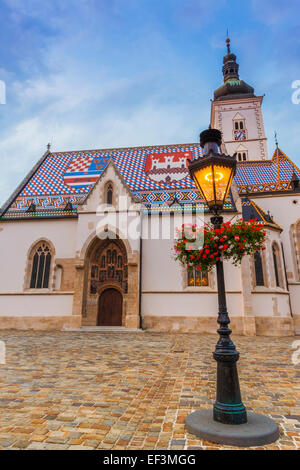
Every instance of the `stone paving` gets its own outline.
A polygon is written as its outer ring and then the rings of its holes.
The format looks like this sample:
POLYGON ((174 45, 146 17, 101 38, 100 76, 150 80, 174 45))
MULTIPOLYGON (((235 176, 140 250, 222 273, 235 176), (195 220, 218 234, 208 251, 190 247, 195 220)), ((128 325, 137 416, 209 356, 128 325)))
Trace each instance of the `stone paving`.
MULTIPOLYGON (((5 341, 7 350, 6 364, 0 366, 0 449, 7 449, 179 449, 214 449, 229 448, 198 439, 185 431, 185 418, 192 410, 212 407, 215 395, 216 362, 211 358, 217 336, 196 334, 112 333, 39 332, 9 331, 0 333, 0 340, 5 341)), ((233 337, 241 354, 239 370, 243 400, 248 409, 273 416, 280 426, 280 439, 274 444, 262 447, 266 449, 296 449, 300 447, 300 408, 299 391, 300 366, 292 365, 292 343, 296 338, 233 337)))

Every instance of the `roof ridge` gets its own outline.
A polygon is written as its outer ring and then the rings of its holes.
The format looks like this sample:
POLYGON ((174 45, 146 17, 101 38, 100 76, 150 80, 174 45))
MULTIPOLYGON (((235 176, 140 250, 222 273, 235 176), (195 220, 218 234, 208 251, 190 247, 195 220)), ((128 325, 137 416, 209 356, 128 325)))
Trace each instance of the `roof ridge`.
POLYGON ((85 153, 92 152, 105 152, 122 151, 131 150, 142 149, 161 148, 174 147, 174 148, 178 147, 193 146, 199 146, 199 142, 195 142, 191 143, 166 144, 158 145, 145 146, 123 147, 110 148, 96 149, 91 149, 73 150, 65 151, 51 152, 50 155, 69 154, 85 153))
POLYGON ((7 211, 11 205, 14 201, 20 194, 34 175, 39 169, 44 162, 50 154, 49 150, 47 149, 46 151, 29 172, 17 187, 11 195, 6 201, 0 209, 0 217, 2 217, 7 211))
POLYGON ((273 155, 272 160, 275 160, 275 155, 277 151, 277 154, 279 153, 279 155, 277 155, 276 156, 278 159, 278 156, 282 158, 282 157, 288 160, 297 171, 300 175, 300 170, 296 164, 287 156, 283 150, 278 147, 279 148, 276 148, 273 155))

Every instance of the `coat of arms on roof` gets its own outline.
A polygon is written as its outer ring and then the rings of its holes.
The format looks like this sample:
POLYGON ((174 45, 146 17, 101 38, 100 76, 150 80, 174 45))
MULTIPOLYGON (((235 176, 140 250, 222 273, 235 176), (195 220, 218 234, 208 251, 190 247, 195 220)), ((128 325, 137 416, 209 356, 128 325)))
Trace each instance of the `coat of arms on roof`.
POLYGON ((188 161, 193 158, 190 151, 180 151, 182 152, 166 153, 159 153, 149 154, 147 157, 145 171, 147 175, 151 180, 161 184, 171 184, 177 181, 179 181, 185 178, 189 175, 188 170, 188 161))
POLYGON ((90 155, 85 153, 78 155, 74 158, 64 174, 64 183, 69 186, 83 187, 84 186, 93 185, 98 179, 100 175, 106 166, 109 159, 109 157, 100 154, 98 155, 90 155))

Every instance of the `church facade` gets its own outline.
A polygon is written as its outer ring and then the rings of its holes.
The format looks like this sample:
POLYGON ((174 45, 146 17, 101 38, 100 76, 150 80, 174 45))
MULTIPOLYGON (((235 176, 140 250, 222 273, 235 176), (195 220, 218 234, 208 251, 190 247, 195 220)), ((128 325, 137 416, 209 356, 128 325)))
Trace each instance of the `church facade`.
MULTIPOLYGON (((0 244, 2 267, 0 275, 0 329, 70 329, 85 326, 106 326, 169 332, 215 332, 217 315, 217 290, 215 272, 204 274, 189 272, 175 261, 173 249, 175 229, 184 222, 197 223, 209 222, 210 215, 188 172, 188 162, 203 154, 199 143, 173 145, 61 152, 47 150, 2 208, 0 216, 0 244)), ((269 159, 261 106, 264 97, 255 95, 254 89, 239 78, 239 68, 228 42, 223 68, 224 84, 215 91, 211 112, 211 126, 222 131, 224 153, 237 155, 237 172, 222 215, 226 221, 242 217, 246 220, 256 218, 264 224, 267 234, 266 251, 244 258, 240 267, 224 262, 228 307, 234 332, 239 334, 276 336, 293 335, 300 329, 300 170, 278 146, 269 159)))

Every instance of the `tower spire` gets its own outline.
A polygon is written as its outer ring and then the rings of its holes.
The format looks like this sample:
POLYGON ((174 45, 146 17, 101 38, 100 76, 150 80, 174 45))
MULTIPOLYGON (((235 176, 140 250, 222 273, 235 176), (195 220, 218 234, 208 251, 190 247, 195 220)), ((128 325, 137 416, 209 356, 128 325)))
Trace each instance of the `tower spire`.
POLYGON ((231 48, 230 45, 231 41, 229 37, 228 36, 228 29, 227 31, 226 45, 227 47, 227 54, 224 56, 223 63, 224 64, 222 70, 224 78, 224 82, 234 79, 235 80, 239 80, 239 64, 237 64, 236 59, 236 55, 231 52, 231 48))
POLYGON ((227 36, 226 41, 228 54, 232 53, 231 52, 230 47, 230 43, 229 32, 227 28, 227 36))

